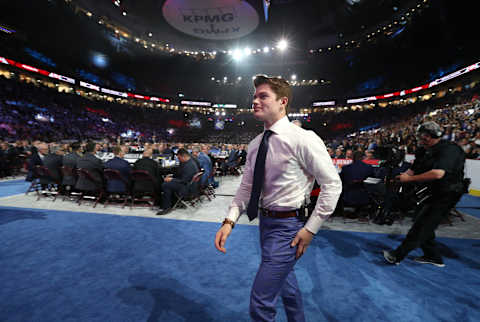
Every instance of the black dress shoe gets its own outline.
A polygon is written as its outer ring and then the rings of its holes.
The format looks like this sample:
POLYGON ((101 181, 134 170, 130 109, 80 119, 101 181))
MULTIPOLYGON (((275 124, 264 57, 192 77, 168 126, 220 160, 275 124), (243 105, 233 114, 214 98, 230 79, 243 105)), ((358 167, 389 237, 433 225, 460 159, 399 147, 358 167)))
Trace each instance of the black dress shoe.
POLYGON ((388 263, 396 265, 399 265, 400 262, 398 261, 396 257, 392 252, 384 250, 383 253, 385 259, 388 263))
POLYGON ((431 264, 438 267, 444 267, 445 265, 441 259, 435 259, 424 256, 420 256, 422 257, 415 257, 414 260, 415 262, 425 264, 431 264))
POLYGON ((158 216, 165 215, 171 211, 171 208, 166 208, 168 209, 163 209, 157 212, 156 215, 158 216))

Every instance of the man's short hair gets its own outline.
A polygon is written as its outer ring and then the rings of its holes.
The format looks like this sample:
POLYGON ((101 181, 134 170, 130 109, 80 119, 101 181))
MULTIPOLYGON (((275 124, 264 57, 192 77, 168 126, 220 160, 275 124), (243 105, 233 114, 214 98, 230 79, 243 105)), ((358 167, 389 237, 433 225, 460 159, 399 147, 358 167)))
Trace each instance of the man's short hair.
POLYGON ((355 151, 353 154, 353 161, 356 162, 354 161, 359 161, 363 160, 364 155, 363 152, 359 151, 355 151))
POLYGON ((292 98, 292 91, 289 83, 285 79, 277 77, 268 77, 264 75, 256 75, 254 79, 254 87, 256 88, 261 85, 267 84, 276 95, 277 96, 277 100, 283 97, 287 97, 288 101, 285 107, 285 112, 288 113, 288 108, 291 102, 292 98))
POLYGON ((115 146, 113 149, 113 153, 115 156, 119 155, 122 151, 122 147, 120 146, 115 146))
POLYGON ((177 155, 186 156, 190 156, 190 154, 185 148, 181 148, 177 151, 177 155))
POLYGON ((74 142, 70 144, 70 147, 72 151, 77 151, 79 150, 81 146, 79 142, 74 142))
POLYGON ((89 153, 94 152, 96 145, 96 143, 92 141, 88 141, 85 147, 85 152, 89 153))

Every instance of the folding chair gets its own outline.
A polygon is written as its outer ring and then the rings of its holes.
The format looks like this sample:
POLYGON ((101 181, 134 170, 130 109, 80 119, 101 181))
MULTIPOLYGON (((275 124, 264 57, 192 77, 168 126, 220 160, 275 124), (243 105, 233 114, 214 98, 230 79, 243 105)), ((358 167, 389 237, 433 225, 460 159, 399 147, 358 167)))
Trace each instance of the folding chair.
POLYGON ((214 198, 216 198, 215 189, 215 188, 212 184, 208 184, 209 181, 214 178, 216 172, 216 168, 213 168, 208 178, 207 179, 207 185, 203 187, 200 187, 200 194, 206 196, 209 201, 210 201, 214 198))
POLYGON ((79 195, 79 193, 75 191, 74 187, 78 176, 76 170, 70 167, 66 166, 62 166, 61 168, 62 178, 63 202, 64 201, 73 195, 79 195))
POLYGON ((131 210, 135 205, 136 207, 135 202, 147 203, 153 211, 157 195, 157 184, 156 180, 152 177, 148 171, 144 170, 133 170, 131 173, 132 184, 131 197, 131 202, 130 206, 131 210))
POLYGON ((187 202, 192 206, 194 206, 201 201, 200 196, 201 198, 199 187, 200 180, 204 172, 200 171, 195 174, 192 178, 190 182, 186 187, 186 191, 185 194, 180 194, 176 192, 174 193, 177 199, 177 200, 171 209, 182 208, 187 208, 188 206, 187 202))
POLYGON ((94 203, 93 208, 95 208, 97 204, 103 196, 104 194, 103 181, 97 181, 89 171, 89 170, 81 168, 77 168, 78 179, 92 184, 93 189, 81 189, 77 188, 80 193, 79 197, 77 201, 78 205, 80 205, 84 198, 94 198, 94 203))
POLYGON ((40 187, 41 185, 41 190, 36 189, 37 195, 37 202, 41 197, 42 195, 53 196, 53 201, 55 201, 60 191, 61 187, 61 183, 59 180, 55 179, 50 170, 46 166, 36 165, 35 168, 36 175, 38 176, 40 187))
POLYGON ((127 202, 130 195, 129 183, 121 174, 118 170, 112 169, 104 169, 104 176, 106 180, 106 190, 105 188, 106 199, 104 205, 106 208, 110 201, 123 201, 122 208, 124 208, 127 202), (119 183, 124 187, 118 191, 111 190, 109 187, 109 182, 113 182, 111 181, 119 183))

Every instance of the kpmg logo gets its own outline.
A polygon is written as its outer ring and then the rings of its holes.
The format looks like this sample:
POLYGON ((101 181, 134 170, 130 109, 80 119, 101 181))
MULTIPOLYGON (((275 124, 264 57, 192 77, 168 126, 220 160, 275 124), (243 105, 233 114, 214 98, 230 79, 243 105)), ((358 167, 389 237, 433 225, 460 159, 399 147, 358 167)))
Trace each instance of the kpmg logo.
POLYGON ((200 5, 196 0, 185 0, 181 1, 167 0, 164 5, 162 10, 165 18, 170 25, 179 30, 190 35, 201 38, 219 40, 238 38, 246 35, 253 31, 258 25, 259 20, 258 15, 254 9, 247 2, 230 0, 203 0, 200 5))
POLYGON ((195 23, 202 22, 209 23, 230 22, 234 19, 234 14, 230 13, 225 13, 227 14, 217 15, 212 15, 214 16, 208 15, 203 16, 199 15, 183 15, 184 22, 195 23))

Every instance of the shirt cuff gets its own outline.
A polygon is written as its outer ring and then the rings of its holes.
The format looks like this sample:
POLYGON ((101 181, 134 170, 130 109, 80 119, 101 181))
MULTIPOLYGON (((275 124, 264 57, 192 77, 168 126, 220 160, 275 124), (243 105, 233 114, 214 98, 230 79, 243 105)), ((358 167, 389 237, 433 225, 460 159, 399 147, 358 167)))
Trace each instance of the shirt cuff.
POLYGON ((229 210, 228 214, 226 218, 230 219, 231 220, 236 223, 240 215, 240 212, 239 207, 231 207, 229 210))
POLYGON ((314 234, 315 234, 319 231, 321 226, 323 223, 329 216, 327 216, 311 215, 304 227, 309 231, 314 234))

